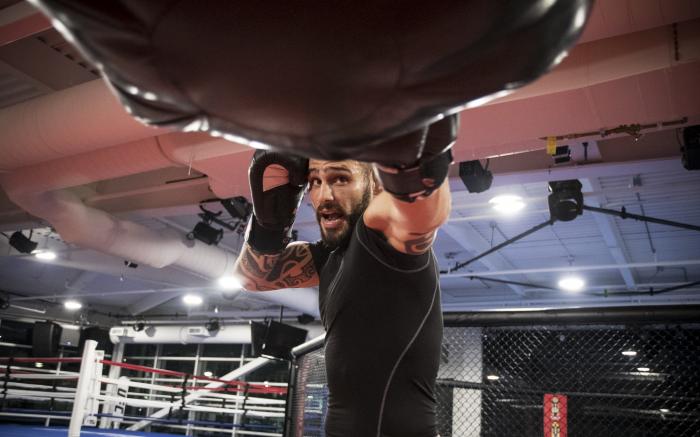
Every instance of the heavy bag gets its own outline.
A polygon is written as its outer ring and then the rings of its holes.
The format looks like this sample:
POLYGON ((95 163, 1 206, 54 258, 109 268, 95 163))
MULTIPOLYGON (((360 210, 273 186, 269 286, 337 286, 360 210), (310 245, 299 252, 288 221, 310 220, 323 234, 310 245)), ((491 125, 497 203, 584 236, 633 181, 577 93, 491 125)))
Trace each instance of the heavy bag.
POLYGON ((328 159, 357 159, 410 166, 420 154, 419 146, 410 141, 398 151, 387 152, 381 143, 420 129, 483 98, 505 90, 512 90, 534 80, 558 62, 579 36, 589 14, 592 0, 521 0, 513 3, 488 0, 440 1, 386 1, 366 2, 314 0, 302 2, 279 1, 253 2, 222 0, 148 0, 31 0, 57 24, 57 28, 103 71, 104 75, 131 114, 145 123, 187 130, 200 130, 258 147, 269 146, 309 157, 328 159))

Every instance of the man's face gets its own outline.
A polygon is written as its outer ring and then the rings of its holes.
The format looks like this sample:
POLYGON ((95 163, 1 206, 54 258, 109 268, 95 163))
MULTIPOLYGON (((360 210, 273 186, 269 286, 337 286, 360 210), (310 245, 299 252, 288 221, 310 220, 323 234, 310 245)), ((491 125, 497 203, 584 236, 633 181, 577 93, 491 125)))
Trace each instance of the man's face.
POLYGON ((368 171, 358 162, 349 160, 343 161, 324 161, 311 159, 309 165, 309 188, 311 201, 320 227, 322 239, 327 246, 333 250, 348 239, 355 224, 367 207, 372 197, 372 179, 368 171))

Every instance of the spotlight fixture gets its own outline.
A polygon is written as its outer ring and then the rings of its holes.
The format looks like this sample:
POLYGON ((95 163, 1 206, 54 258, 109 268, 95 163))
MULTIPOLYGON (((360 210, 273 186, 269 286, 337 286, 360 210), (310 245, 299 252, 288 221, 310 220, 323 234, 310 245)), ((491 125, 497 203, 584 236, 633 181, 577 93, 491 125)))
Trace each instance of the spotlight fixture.
POLYGON ((626 351, 622 351, 622 355, 627 356, 636 356, 637 354, 637 352, 633 350, 624 350, 626 351))
POLYGON ((43 368, 44 366, 45 365, 41 362, 36 362, 35 365, 36 368, 43 368))
POLYGON ((501 378, 497 375, 490 374, 486 376, 487 379, 493 381, 499 380, 501 378))
POLYGON ((212 318, 204 325, 207 330, 211 332, 217 331, 221 328, 219 319, 215 318, 212 318))
POLYGON ((74 310, 78 310, 82 308, 82 304, 79 302, 75 300, 68 300, 64 302, 64 307, 65 309, 73 311, 74 310))
POLYGON ((228 290, 237 289, 241 289, 242 285, 239 279, 234 276, 223 276, 219 278, 218 283, 220 288, 228 290))
POLYGON ((492 206, 494 210, 504 214, 513 214, 521 210, 525 207, 525 204, 520 196, 514 195, 499 195, 492 198, 489 202, 492 206))
POLYGON ((55 260, 57 257, 56 253, 52 251, 34 251, 34 256, 38 259, 44 260, 48 261, 55 260))
POLYGON ((184 296, 183 297, 183 301, 186 305, 191 306, 196 306, 202 304, 203 300, 200 296, 193 294, 188 294, 184 296))
POLYGON ((11 246, 21 253, 29 254, 33 252, 37 248, 38 244, 27 237, 20 231, 15 231, 10 237, 9 242, 11 246))
POLYGON ((237 219, 241 221, 247 221, 253 209, 252 205, 244 196, 238 196, 233 198, 229 199, 222 200, 221 203, 227 211, 231 216, 232 218, 237 219))
POLYGON ((139 332, 144 330, 145 328, 145 323, 143 322, 136 322, 132 327, 132 328, 135 332, 139 332))
POLYGON ((577 180, 565 180, 563 181, 553 181, 549 183, 549 190, 551 194, 548 197, 548 201, 551 218, 561 221, 569 221, 574 220, 577 216, 582 214, 583 208, 583 196, 581 191, 582 187, 581 183, 577 180))
POLYGON ((220 242, 223 237, 223 230, 214 228, 206 222, 203 221, 196 224, 193 230, 186 236, 191 240, 196 239, 208 245, 216 245, 220 242))
POLYGON ((646 373, 650 372, 650 368, 648 367, 638 367, 637 370, 639 372, 646 373))
POLYGON ((203 377, 204 376, 208 378, 212 378, 213 377, 213 373, 210 371, 206 371, 203 373, 203 377))
POLYGON ((577 292, 582 290, 585 286, 585 281, 579 277, 575 276, 567 276, 559 280, 558 284, 559 288, 565 291, 572 292, 577 292))
POLYGON ((492 173, 488 169, 488 159, 487 162, 486 167, 483 167, 479 160, 475 160, 471 161, 459 162, 459 175, 462 181, 470 193, 480 193, 489 189, 492 183, 493 177, 492 173))
POLYGON ((4 296, 0 296, 0 309, 4 310, 9 308, 10 306, 10 302, 9 298, 4 296))

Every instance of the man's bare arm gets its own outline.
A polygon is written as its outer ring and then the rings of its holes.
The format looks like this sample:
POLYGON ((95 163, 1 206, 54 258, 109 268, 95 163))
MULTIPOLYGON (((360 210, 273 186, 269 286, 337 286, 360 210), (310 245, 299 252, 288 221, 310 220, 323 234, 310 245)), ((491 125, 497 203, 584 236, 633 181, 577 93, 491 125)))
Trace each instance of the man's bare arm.
POLYGON ((288 245, 282 252, 275 254, 259 254, 245 243, 236 263, 235 270, 246 290, 253 291, 266 291, 287 288, 299 288, 310 287, 318 285, 318 275, 315 268, 308 242, 296 242, 288 245))
POLYGON ((367 226, 382 232, 386 236, 389 243, 397 250, 404 253, 416 255, 427 252, 431 247, 437 230, 448 218, 451 208, 451 196, 448 183, 444 182, 442 186, 427 197, 419 199, 411 203, 405 202, 398 199, 386 192, 382 192, 373 199, 364 215, 364 221, 367 226))

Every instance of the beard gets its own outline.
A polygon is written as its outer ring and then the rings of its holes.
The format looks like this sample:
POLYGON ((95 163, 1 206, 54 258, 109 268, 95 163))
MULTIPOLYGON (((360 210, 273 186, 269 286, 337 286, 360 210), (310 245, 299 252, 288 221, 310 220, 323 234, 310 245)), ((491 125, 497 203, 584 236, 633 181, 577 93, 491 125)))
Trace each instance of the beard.
POLYGON ((337 203, 333 201, 327 201, 319 205, 316 212, 316 216, 320 229, 323 244, 330 250, 334 250, 339 247, 344 246, 348 243, 352 235, 353 230, 356 224, 361 217, 371 201, 371 190, 369 186, 364 191, 361 200, 353 205, 351 211, 346 211, 337 203), (329 209, 341 212, 344 218, 344 223, 339 229, 331 230, 326 230, 321 224, 321 215, 318 211, 325 209, 329 209))

